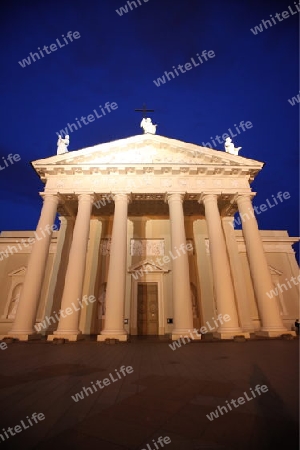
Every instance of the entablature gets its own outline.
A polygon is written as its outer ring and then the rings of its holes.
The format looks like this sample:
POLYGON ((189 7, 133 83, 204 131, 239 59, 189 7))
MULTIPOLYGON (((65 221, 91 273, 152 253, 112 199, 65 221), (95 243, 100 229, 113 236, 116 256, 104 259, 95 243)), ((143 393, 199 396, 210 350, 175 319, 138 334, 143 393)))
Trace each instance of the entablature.
MULTIPOLYGON (((134 193, 127 193, 130 197, 130 201, 128 205, 128 216, 149 216, 164 217, 169 216, 169 206, 166 200, 167 195, 175 191, 157 194, 155 193, 140 194, 134 193)), ((114 206, 113 193, 90 193, 93 197, 92 217, 113 216, 114 212, 114 206)), ((205 218, 205 213, 204 206, 201 201, 201 193, 181 193, 183 196, 183 206, 184 216, 196 216, 199 218, 205 218)), ((76 217, 78 206, 78 193, 67 194, 59 193, 59 198, 58 213, 63 216, 72 217, 76 217)), ((233 216, 237 211, 237 206, 235 202, 236 193, 223 193, 215 190, 210 192, 217 195, 218 206, 221 216, 233 216)))
POLYGON ((176 175, 165 173, 157 175, 148 172, 141 176, 134 174, 129 174, 125 175, 119 174, 101 175, 88 175, 76 174, 72 176, 59 175, 49 176, 46 183, 45 192, 54 193, 59 192, 63 194, 70 194, 80 192, 111 193, 130 192, 138 194, 144 194, 149 193, 158 194, 162 194, 170 190, 177 192, 188 192, 189 194, 200 193, 206 190, 212 190, 218 192, 227 192, 231 194, 238 192, 244 193, 251 192, 248 175, 223 175, 221 174, 207 175, 200 174, 190 175, 183 172, 176 175))
POLYGON ((44 183, 54 176, 68 177, 81 175, 82 176, 129 176, 160 175, 167 174, 171 176, 176 176, 180 175, 191 176, 199 175, 206 176, 216 175, 221 176, 243 176, 248 177, 249 182, 251 183, 260 170, 256 167, 243 166, 239 165, 234 165, 226 166, 217 164, 211 165, 179 165, 165 164, 152 164, 144 165, 140 164, 132 165, 121 164, 115 165, 76 165, 53 165, 47 166, 37 165, 35 168, 44 183))

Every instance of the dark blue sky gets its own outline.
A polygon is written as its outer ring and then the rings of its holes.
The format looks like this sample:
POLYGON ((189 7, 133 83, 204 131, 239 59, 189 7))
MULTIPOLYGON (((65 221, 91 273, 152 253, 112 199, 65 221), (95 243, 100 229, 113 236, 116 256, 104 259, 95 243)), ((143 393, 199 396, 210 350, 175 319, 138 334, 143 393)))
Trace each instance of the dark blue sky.
MULTIPOLYGON (((240 155, 266 162, 265 167, 252 186, 258 194, 254 203, 259 205, 280 191, 288 191, 292 198, 262 214, 258 217, 260 229, 287 229, 292 237, 299 234, 299 135, 299 107, 290 105, 288 100, 299 93, 298 12, 255 35, 249 30, 265 20, 291 7, 297 12, 293 1, 252 1, 150 0, 120 17, 115 10, 126 4, 125 0, 73 0, 41 2, 33 0, 21 1, 11 0, 0 7, 1 58, 0 161, 10 153, 19 153, 22 160, 0 171, 1 209, 0 230, 18 230, 35 229, 41 208, 38 192, 44 188, 30 165, 30 161, 56 155, 57 132, 77 117, 86 116, 107 102, 117 102, 118 109, 70 134, 70 151, 100 143, 140 134, 140 116, 133 111, 144 103, 155 110, 152 121, 159 124, 157 134, 201 145, 217 135, 221 135, 243 120, 252 122, 253 127, 234 138, 235 146, 243 146, 240 155), (159 87, 152 82, 174 66, 188 62, 204 50, 214 50, 215 57, 159 87), (53 44, 69 31, 78 31, 81 37, 23 68, 18 63, 40 48, 53 44)), ((223 150, 223 143, 216 148, 223 150)))

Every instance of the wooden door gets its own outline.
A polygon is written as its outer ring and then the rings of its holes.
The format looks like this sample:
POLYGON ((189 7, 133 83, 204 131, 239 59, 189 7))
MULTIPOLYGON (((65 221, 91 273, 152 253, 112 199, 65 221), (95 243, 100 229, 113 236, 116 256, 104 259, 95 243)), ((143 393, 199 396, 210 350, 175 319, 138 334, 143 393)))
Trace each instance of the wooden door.
POLYGON ((137 319, 137 323, 138 335, 158 335, 158 283, 138 283, 138 297, 137 306, 138 310, 137 319))

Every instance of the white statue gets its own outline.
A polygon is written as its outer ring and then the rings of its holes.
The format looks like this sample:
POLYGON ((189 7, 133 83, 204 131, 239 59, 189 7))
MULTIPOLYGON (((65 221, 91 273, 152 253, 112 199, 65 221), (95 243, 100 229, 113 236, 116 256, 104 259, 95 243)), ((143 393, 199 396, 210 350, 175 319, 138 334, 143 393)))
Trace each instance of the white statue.
POLYGON ((57 155, 60 155, 65 153, 68 152, 67 146, 68 146, 70 141, 69 139, 69 135, 66 135, 64 139, 63 139, 60 134, 57 143, 57 155))
POLYGON ((239 147, 235 148, 231 138, 229 137, 227 137, 225 143, 225 151, 229 153, 230 154, 234 155, 238 155, 239 150, 243 147, 239 147))
POLYGON ((143 129, 144 130, 144 134, 154 134, 156 133, 156 129, 157 125, 152 124, 151 118, 143 118, 140 125, 143 129))

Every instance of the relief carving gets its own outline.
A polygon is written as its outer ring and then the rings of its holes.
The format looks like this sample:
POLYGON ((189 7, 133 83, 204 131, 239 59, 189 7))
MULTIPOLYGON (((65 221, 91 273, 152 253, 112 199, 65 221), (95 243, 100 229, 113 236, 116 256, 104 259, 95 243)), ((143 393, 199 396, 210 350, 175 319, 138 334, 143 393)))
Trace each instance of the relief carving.
POLYGON ((161 182, 162 186, 165 187, 171 187, 172 185, 172 179, 170 178, 166 178, 168 179, 162 179, 161 182))
POLYGON ((164 254, 164 240, 162 239, 131 239, 130 248, 130 255, 133 256, 141 256, 145 255, 152 256, 163 256, 164 254))
POLYGON ((103 238, 105 239, 101 239, 100 244, 100 255, 106 256, 110 255, 111 242, 111 238, 103 238))

